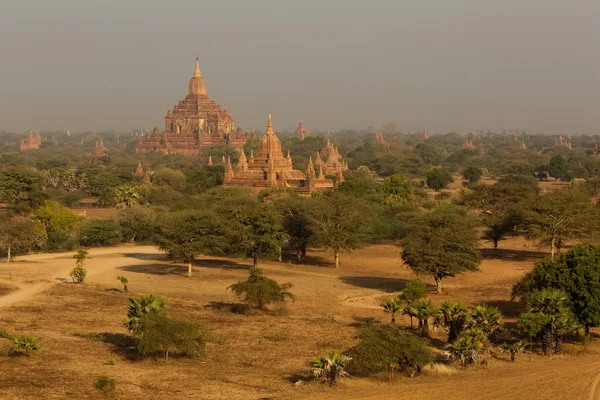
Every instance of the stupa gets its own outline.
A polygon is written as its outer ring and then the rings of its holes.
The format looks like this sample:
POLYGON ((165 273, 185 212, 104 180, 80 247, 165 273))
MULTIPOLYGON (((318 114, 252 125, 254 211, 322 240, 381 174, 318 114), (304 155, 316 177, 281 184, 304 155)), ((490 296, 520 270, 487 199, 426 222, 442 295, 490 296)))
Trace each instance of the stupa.
POLYGON ((26 139, 21 140, 20 147, 20 151, 22 151, 32 149, 39 149, 42 139, 39 133, 34 133, 31 129, 26 139))

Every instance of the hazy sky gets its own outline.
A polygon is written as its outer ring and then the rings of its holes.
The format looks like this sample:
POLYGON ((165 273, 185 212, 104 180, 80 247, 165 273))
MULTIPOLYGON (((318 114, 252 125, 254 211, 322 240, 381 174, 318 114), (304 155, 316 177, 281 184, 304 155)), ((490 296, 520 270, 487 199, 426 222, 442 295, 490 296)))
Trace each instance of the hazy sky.
POLYGON ((198 52, 209 95, 223 104, 244 127, 263 129, 270 113, 276 130, 294 130, 300 119, 312 130, 377 127, 392 119, 403 132, 425 128, 441 134, 453 130, 465 133, 477 129, 518 129, 531 131, 600 133, 600 0, 174 0, 0 0, 0 129, 15 131, 36 130, 126 130, 163 125, 164 113, 186 93, 198 52))

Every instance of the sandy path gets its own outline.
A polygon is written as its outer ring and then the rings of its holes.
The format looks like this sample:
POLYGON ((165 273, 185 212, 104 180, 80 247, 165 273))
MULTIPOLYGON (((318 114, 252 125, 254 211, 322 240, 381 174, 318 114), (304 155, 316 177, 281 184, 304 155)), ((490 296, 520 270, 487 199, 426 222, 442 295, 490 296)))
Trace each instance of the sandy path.
MULTIPOLYGON (((46 261, 61 259, 69 260, 69 262, 65 262, 65 266, 54 270, 49 269, 47 274, 41 273, 37 280, 32 282, 25 282, 16 280, 0 279, 0 281, 17 287, 17 290, 5 296, 0 297, 0 308, 12 305, 29 299, 37 294, 47 290, 57 283, 71 282, 69 274, 73 267, 72 257, 76 252, 67 252, 65 253, 60 253, 38 254, 25 256, 15 257, 13 261, 20 262, 30 262, 43 263, 46 261)), ((109 261, 99 258, 106 255, 145 254, 150 255, 163 253, 151 246, 140 246, 138 247, 116 247, 92 249, 88 250, 91 257, 86 263, 88 271, 87 280, 95 276, 120 266, 129 265, 136 263, 145 263, 148 261, 142 259, 138 260, 131 258, 114 258, 109 261)))

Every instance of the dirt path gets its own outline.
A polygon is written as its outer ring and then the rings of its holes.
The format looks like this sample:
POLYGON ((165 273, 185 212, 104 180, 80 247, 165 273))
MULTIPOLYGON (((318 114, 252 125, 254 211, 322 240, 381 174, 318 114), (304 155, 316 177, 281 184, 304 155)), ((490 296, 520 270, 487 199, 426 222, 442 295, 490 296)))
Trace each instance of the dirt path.
MULTIPOLYGON (((70 260, 66 266, 50 272, 44 276, 43 272, 36 281, 25 282, 11 279, 0 279, 0 281, 17 287, 19 289, 4 296, 0 297, 0 308, 16 304, 27 300, 59 283, 70 282, 69 272, 73 269, 72 260, 73 252, 67 252, 65 253, 56 253, 38 254, 25 256, 15 257, 14 261, 19 263, 26 262, 44 263, 46 261, 61 259, 70 260)), ((118 247, 93 249, 89 250, 90 256, 87 279, 119 266, 119 263, 111 262, 102 262, 102 260, 94 260, 95 257, 99 257, 107 255, 146 254, 163 254, 153 246, 141 246, 137 247, 118 247)), ((123 265, 132 263, 135 260, 130 258, 120 261, 123 265)), ((142 259, 137 261, 141 263, 148 261, 142 259)))

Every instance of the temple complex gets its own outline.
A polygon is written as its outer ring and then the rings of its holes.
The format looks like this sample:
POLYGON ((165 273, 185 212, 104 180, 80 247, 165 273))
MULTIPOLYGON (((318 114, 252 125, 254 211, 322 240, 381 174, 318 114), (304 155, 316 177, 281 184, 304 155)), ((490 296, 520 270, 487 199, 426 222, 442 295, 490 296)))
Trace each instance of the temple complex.
POLYGON ((102 137, 99 142, 97 141, 96 140, 95 146, 91 153, 87 153, 88 156, 103 157, 107 157, 108 155, 108 148, 104 146, 102 137))
POLYGON ((322 169, 317 177, 312 158, 308 167, 307 174, 293 168, 292 158, 289 153, 284 157, 281 148, 281 143, 273 131, 272 120, 269 115, 267 130, 260 140, 258 153, 256 158, 252 152, 248 158, 242 149, 239 161, 235 169, 228 157, 225 166, 224 186, 243 186, 261 189, 271 187, 290 188, 301 194, 308 194, 317 190, 328 190, 333 188, 333 180, 324 178, 322 169))
POLYGON ((149 170, 144 171, 143 167, 142 166, 141 161, 138 161, 138 164, 135 171, 133 173, 134 176, 145 183, 150 183, 150 177, 149 170))
POLYGON ((326 147, 319 152, 319 150, 316 155, 314 164, 318 166, 322 169, 324 174, 335 174, 339 171, 343 171, 348 170, 348 166, 345 162, 341 160, 341 156, 336 146, 331 143, 328 138, 326 147))
POLYGON ((137 153, 161 152, 167 154, 180 154, 190 156, 199 155, 200 147, 207 146, 231 144, 238 152, 242 150, 248 135, 243 132, 240 124, 235 130, 233 117, 228 113, 227 109, 223 108, 206 94, 206 85, 200 70, 198 57, 197 59, 194 73, 189 83, 187 96, 174 106, 173 110, 168 109, 165 119, 164 132, 160 132, 157 126, 144 139, 139 134, 136 149, 137 153))
POLYGON ((20 145, 20 151, 22 151, 32 149, 39 149, 42 139, 39 133, 33 133, 31 129, 26 139, 22 139, 20 145))
POLYGON ((303 121, 300 121, 298 126, 295 132, 295 136, 299 138, 300 140, 304 140, 305 138, 310 136, 310 131, 306 129, 303 123, 303 121))
POLYGON ((563 136, 561 135, 560 134, 559 139, 555 139, 555 142, 556 146, 562 146, 572 149, 572 145, 570 141, 564 140, 563 136))
POLYGON ((472 140, 470 139, 465 139, 465 141, 461 147, 463 148, 461 149, 469 149, 473 150, 477 147, 472 143, 472 140))
POLYGON ((422 137, 425 141, 426 140, 431 136, 428 133, 427 129, 425 128, 422 133, 422 137))

